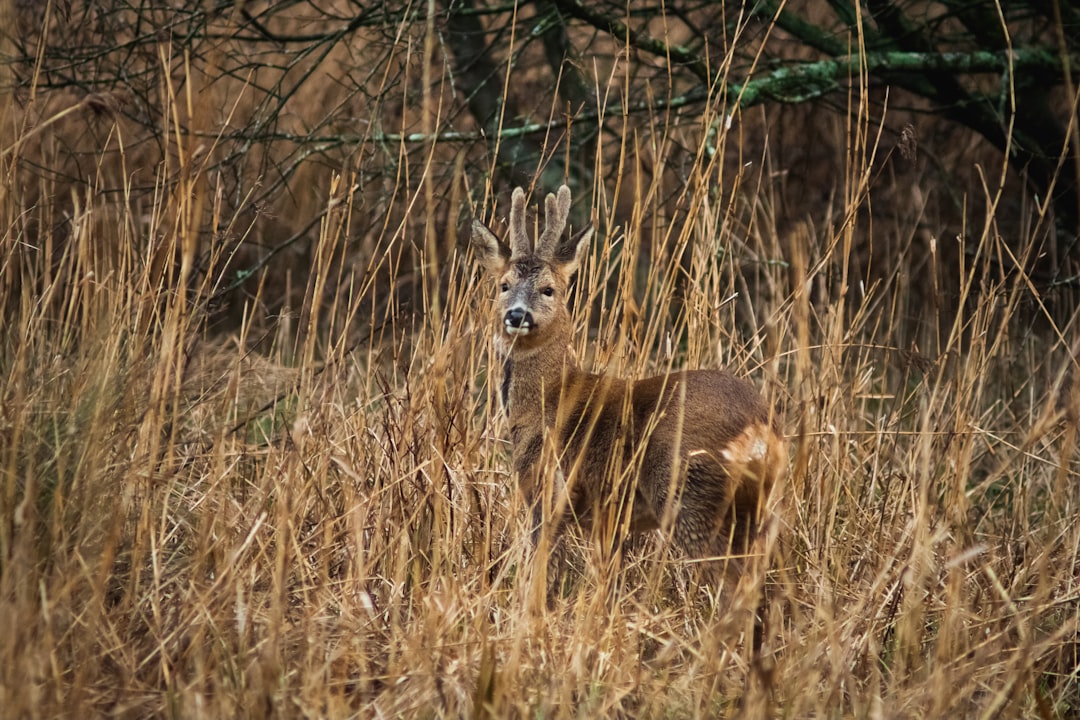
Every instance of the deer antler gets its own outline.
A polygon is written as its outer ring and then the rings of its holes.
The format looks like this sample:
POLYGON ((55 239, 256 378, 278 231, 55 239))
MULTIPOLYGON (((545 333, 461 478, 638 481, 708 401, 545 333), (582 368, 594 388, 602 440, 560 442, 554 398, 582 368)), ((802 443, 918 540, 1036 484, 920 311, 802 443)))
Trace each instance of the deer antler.
POLYGON ((512 193, 510 217, 510 242, 512 258, 519 258, 530 254, 533 249, 525 223, 525 194, 522 188, 518 187, 512 193))
POLYGON ((571 191, 565 184, 559 188, 557 196, 553 194, 548 194, 545 203, 545 222, 543 231, 537 241, 535 250, 538 255, 544 258, 553 258, 559 238, 565 230, 569 213, 571 200, 571 191))

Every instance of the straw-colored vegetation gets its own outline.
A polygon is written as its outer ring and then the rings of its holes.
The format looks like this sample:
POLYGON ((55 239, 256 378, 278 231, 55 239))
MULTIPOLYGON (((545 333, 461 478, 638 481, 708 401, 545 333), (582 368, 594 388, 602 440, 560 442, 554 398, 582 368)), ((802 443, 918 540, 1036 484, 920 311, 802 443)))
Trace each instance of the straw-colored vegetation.
MULTIPOLYGON (((502 227, 511 187, 482 143, 377 141, 364 132, 340 165, 305 164, 287 194, 262 197, 265 167, 236 165, 230 178, 210 162, 225 144, 215 134, 259 115, 259 77, 210 83, 164 40, 157 55, 159 143, 151 150, 121 112, 43 89, 0 96, 0 291, 4 315, 0 352, 0 716, 681 718, 685 717, 1068 718, 1080 713, 1080 557, 1076 282, 1045 282, 1023 270, 1055 231, 1046 207, 1026 197, 1003 159, 987 153, 971 185, 945 187, 940 165, 956 156, 930 157, 855 93, 834 119, 753 112, 725 122, 721 104, 691 120, 658 111, 601 136, 593 186, 575 189, 575 225, 591 217, 600 232, 574 304, 578 353, 591 368, 639 378, 678 367, 728 367, 751 378, 784 410, 791 469, 775 490, 774 514, 738 598, 693 585, 691 567, 658 534, 615 548, 573 535, 566 583, 548 602, 530 551, 526 512, 511 480, 488 310, 495 290, 464 255, 463 219, 475 213, 502 227), (794 183, 777 160, 811 135, 841 171, 794 183), (755 653, 752 621, 730 607, 761 607, 763 638, 755 653)), ((460 97, 432 76, 442 57, 421 23, 413 37, 380 37, 394 52, 384 64, 364 67, 404 130, 438 131, 460 97)), ((325 67, 320 93, 293 98, 298 125, 346 102, 325 67)), ((617 57, 595 80, 601 94, 630 92, 617 57)), ((566 151, 552 133, 548 153, 566 151)))

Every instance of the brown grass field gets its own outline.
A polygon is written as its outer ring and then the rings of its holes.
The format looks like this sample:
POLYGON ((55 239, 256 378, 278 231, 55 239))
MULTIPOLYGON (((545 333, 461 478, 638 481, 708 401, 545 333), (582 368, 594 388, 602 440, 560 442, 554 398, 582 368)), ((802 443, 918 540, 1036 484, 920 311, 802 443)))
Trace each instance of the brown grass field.
MULTIPOLYGON (((0 307, 0 717, 718 718, 1068 718, 1080 715, 1080 493, 1077 293, 1074 283, 1048 283, 1025 270, 1053 232, 1047 209, 1027 196, 1000 155, 966 161, 971 182, 947 188, 935 167, 971 151, 972 140, 948 151, 925 127, 919 147, 901 147, 909 114, 880 114, 853 91, 844 112, 822 119, 800 109, 746 113, 729 124, 713 110, 691 119, 654 114, 616 136, 603 134, 594 186, 575 189, 577 222, 592 216, 600 231, 574 301, 579 353, 589 367, 636 378, 678 367, 728 367, 753 379, 784 411, 791 469, 774 494, 769 525, 740 588, 717 594, 692 582, 694 573, 660 533, 615 546, 572 534, 568 575, 549 601, 509 470, 505 422, 498 409, 489 307, 495 290, 470 260, 460 220, 476 214, 503 228, 511 189, 481 145, 433 141, 395 151, 362 138, 346 162, 305 164, 290 194, 266 199, 254 213, 206 160, 221 151, 209 130, 256 107, 236 86, 206 83, 162 50, 160 147, 151 154, 124 121, 59 93, 0 96, 0 307), (78 183, 49 174, 76 145, 82 154, 78 183), (733 608, 761 607, 762 649, 752 652, 753 620, 733 608), (306 240, 268 258, 269 249, 307 227, 306 240), (396 160, 374 183, 367 174, 386 152, 396 160), (829 163, 812 173, 799 157, 825 153, 829 163), (240 287, 235 272, 266 258, 240 287)), ((399 129, 436 128, 452 89, 416 93, 421 71, 412 66, 415 84, 385 88, 399 129)), ((238 185, 255 196, 263 177, 251 166, 238 185)), ((333 88, 297 101, 331 105, 333 88)))

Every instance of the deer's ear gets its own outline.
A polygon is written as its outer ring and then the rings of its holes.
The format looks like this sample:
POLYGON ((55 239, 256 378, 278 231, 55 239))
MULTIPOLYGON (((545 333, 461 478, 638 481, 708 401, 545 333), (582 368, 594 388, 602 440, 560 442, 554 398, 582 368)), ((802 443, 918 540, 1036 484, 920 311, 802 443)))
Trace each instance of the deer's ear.
POLYGON ((574 274, 579 268, 587 252, 595 230, 590 224, 570 237, 556 249, 554 260, 568 277, 574 274))
POLYGON ((490 272, 497 277, 505 272, 511 256, 511 250, 509 246, 501 241, 479 220, 474 220, 472 224, 472 237, 471 242, 479 262, 490 272))

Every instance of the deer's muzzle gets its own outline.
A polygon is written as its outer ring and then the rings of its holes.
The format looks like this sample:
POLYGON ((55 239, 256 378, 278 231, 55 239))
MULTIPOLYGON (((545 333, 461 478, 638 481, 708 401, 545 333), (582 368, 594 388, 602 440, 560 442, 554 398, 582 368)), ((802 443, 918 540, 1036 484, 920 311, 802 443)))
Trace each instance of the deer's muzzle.
POLYGON ((512 335, 519 334, 527 334, 534 326, 534 321, 530 312, 520 307, 514 307, 507 311, 504 317, 504 325, 507 333, 512 335))

